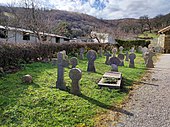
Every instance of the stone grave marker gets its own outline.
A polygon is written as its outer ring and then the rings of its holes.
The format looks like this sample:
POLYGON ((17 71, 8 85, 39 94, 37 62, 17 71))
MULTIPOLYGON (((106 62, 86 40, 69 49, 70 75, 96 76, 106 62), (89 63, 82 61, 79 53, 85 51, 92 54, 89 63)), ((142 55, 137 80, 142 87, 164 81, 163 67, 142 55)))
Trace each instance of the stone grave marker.
POLYGON ((129 66, 130 68, 134 68, 135 66, 134 59, 135 61, 136 55, 133 53, 132 52, 129 56, 130 62, 129 61, 129 66))
POLYGON ((78 59, 76 57, 72 57, 70 60, 70 64, 72 65, 72 68, 76 68, 76 67, 78 64, 78 59))
POLYGON ((148 52, 148 48, 147 47, 143 47, 142 50, 142 56, 144 57, 145 52, 148 52))
POLYGON ((58 68, 58 70, 57 74, 58 72, 56 84, 56 88, 58 88, 62 90, 66 90, 66 87, 64 81, 64 67, 68 67, 69 65, 69 61, 64 58, 66 58, 66 54, 65 51, 60 51, 62 52, 58 52, 57 55, 58 60, 57 64, 58 68))
POLYGON ((145 52, 143 56, 145 63, 146 64, 148 60, 148 58, 149 52, 145 52))
POLYGON ((118 56, 119 60, 120 58, 120 62, 119 66, 124 66, 124 55, 120 53, 118 56))
POLYGON ((113 56, 116 56, 117 50, 117 48, 113 48, 112 53, 113 51, 113 56))
POLYGON ((124 50, 123 46, 120 46, 119 49, 119 53, 122 54, 123 52, 123 48, 124 50))
POLYGON ((133 46, 130 50, 131 53, 134 53, 135 52, 135 48, 133 46))
POLYGON ((122 74, 120 72, 116 72, 110 71, 112 72, 106 72, 103 76, 101 80, 99 81, 98 86, 101 87, 117 88, 122 88, 123 87, 122 80, 122 74))
POLYGON ((141 53, 142 53, 142 46, 138 46, 138 52, 141 53))
POLYGON ((109 62, 110 66, 111 64, 115 64, 115 65, 119 66, 121 62, 120 59, 114 56, 110 58, 109 62))
POLYGON ((118 66, 115 64, 111 64, 111 69, 112 67, 111 71, 118 72, 118 66))
POLYGON ((146 63, 146 67, 149 68, 154 68, 153 60, 152 59, 154 55, 155 57, 155 53, 151 51, 149 51, 148 55, 148 59, 146 63))
POLYGON ((57 58, 52 58, 52 66, 56 66, 57 64, 57 58))
POLYGON ((161 53, 161 47, 160 46, 156 46, 154 49, 156 53, 161 53))
POLYGON ((88 64, 87 71, 90 72, 96 72, 94 61, 96 60, 97 56, 97 55, 96 51, 92 50, 89 50, 87 53, 88 64))
POLYGON ((0 69, 0 73, 2 73, 3 75, 4 71, 2 67, 1 66, 0 69))
POLYGON ((99 52, 99 56, 102 57, 103 55, 103 51, 102 47, 100 47, 99 52))
POLYGON ((77 54, 76 52, 75 55, 78 59, 79 55, 78 52, 77 54))
POLYGON ((85 49, 84 48, 80 48, 80 59, 83 60, 84 58, 85 49))
POLYGON ((125 60, 128 61, 129 61, 129 54, 127 50, 125 56, 126 56, 125 60))
POLYGON ((81 93, 80 89, 79 82, 82 76, 82 71, 80 69, 76 68, 72 68, 69 73, 69 76, 72 81, 71 87, 71 91, 70 92, 75 95, 80 95, 81 93))
POLYGON ((106 59, 105 64, 109 65, 109 57, 112 55, 108 52, 107 51, 104 55, 106 56, 106 59))
POLYGON ((148 47, 149 50, 153 50, 153 46, 154 48, 153 44, 149 44, 148 47))

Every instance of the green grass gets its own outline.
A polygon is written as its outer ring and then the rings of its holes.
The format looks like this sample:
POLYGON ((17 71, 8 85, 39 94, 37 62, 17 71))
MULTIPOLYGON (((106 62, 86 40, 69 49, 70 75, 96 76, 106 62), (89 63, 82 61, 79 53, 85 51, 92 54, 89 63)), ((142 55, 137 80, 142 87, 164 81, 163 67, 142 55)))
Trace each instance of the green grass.
POLYGON ((71 87, 71 81, 68 76, 69 70, 68 68, 65 68, 65 78, 66 84, 68 91, 63 91, 53 88, 55 85, 57 77, 57 67, 53 67, 48 63, 39 63, 27 64, 24 70, 22 70, 14 74, 9 74, 5 76, 0 78, 0 126, 7 126, 38 127, 38 126, 43 127, 49 126, 54 127, 89 126, 94 126, 94 117, 98 114, 105 112, 109 109, 116 110, 112 107, 120 104, 124 100, 128 93, 128 91, 131 86, 133 81, 139 80, 145 70, 144 63, 141 54, 137 54, 137 59, 135 60, 136 68, 128 68, 128 64, 126 61, 124 67, 119 67, 119 71, 123 73, 123 77, 125 80, 124 84, 127 86, 122 90, 116 89, 112 89, 105 88, 99 89, 97 85, 98 82, 104 73, 110 70, 112 68, 109 66, 104 64, 106 57, 98 58, 95 62, 97 73, 90 73, 86 72, 87 66, 87 60, 79 60, 79 64, 77 67, 81 69, 83 74, 80 84, 81 88, 82 96, 74 96, 68 92, 71 87), (25 84, 21 82, 21 77, 26 74, 31 74, 33 77, 33 84, 25 84))

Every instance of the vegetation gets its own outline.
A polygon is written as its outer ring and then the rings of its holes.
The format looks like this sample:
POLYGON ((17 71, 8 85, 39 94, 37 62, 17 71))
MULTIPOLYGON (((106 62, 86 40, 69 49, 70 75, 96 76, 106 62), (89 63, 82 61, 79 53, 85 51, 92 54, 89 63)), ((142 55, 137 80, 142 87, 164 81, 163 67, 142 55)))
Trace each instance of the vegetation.
POLYGON ((122 45, 125 49, 129 49, 129 47, 136 47, 137 48, 139 46, 145 47, 146 46, 147 48, 150 43, 150 41, 144 40, 120 40, 116 39, 116 40, 121 47, 122 45))
POLYGON ((122 72, 124 81, 124 87, 122 90, 116 89, 112 89, 104 88, 100 89, 97 85, 98 82, 101 78, 104 72, 108 71, 112 68, 109 66, 104 64, 105 60, 105 57, 99 57, 95 62, 97 73, 90 73, 86 71, 87 67, 87 60, 79 60, 79 64, 77 67, 81 69, 83 74, 80 84, 82 95, 80 96, 75 96, 70 93, 71 81, 68 76, 70 68, 65 68, 65 80, 67 88, 67 91, 62 91, 55 88, 56 79, 57 75, 57 67, 53 67, 50 63, 43 63, 37 62, 30 64, 26 64, 22 70, 14 74, 8 74, 0 78, 0 126, 11 126, 9 127, 18 126, 54 126, 58 127, 83 126, 94 126, 94 117, 98 114, 100 114, 109 110, 122 111, 120 110, 116 110, 117 106, 123 101, 128 94, 128 92, 132 86, 132 83, 139 80, 145 70, 144 62, 141 54, 137 54, 137 58, 135 60, 135 64, 136 68, 128 68, 128 62, 125 62, 125 67, 119 67, 119 71, 122 72), (33 77, 33 84, 26 84, 21 82, 21 77, 26 74, 31 74, 33 77))
POLYGON ((147 31, 145 32, 144 33, 139 35, 138 37, 142 39, 143 37, 143 39, 147 39, 148 38, 149 39, 158 38, 158 34, 157 34, 153 32, 151 32, 151 33, 147 31))
MULTIPOLYGON (((142 34, 143 32, 147 30, 151 32, 153 30, 158 30, 170 25, 170 13, 166 15, 159 15, 153 18, 150 18, 146 15, 139 17, 139 19, 127 18, 129 19, 122 19, 110 20, 98 19, 94 17, 89 15, 72 12, 63 11, 59 10, 52 10, 44 9, 42 4, 42 6, 36 6, 38 5, 33 3, 31 8, 26 6, 22 8, 16 7, 8 7, 0 6, 0 17, 1 15, 0 23, 1 25, 17 27, 18 28, 23 28, 31 30, 37 33, 38 31, 52 33, 65 35, 70 37, 71 38, 79 37, 84 36, 88 37, 89 36, 91 31, 103 32, 112 34, 116 39, 134 39, 138 34, 142 34), (60 23, 63 22, 65 23, 60 23)), ((26 4, 23 5, 30 5, 24 2, 23 2, 21 2, 26 4)), ((32 0, 28 0, 32 2, 34 1, 32 0)))
POLYGON ((64 50, 71 55, 77 56, 74 54, 79 52, 79 48, 83 47, 87 50, 92 49, 98 51, 101 46, 103 49, 104 50, 110 50, 116 45, 108 44, 90 43, 66 43, 62 44, 50 43, 20 43, 16 44, 10 43, 1 43, 0 46, 0 67, 7 68, 7 71, 10 66, 19 66, 24 63, 27 63, 35 61, 42 60, 45 58, 49 58, 56 57, 56 53, 60 51, 64 50))

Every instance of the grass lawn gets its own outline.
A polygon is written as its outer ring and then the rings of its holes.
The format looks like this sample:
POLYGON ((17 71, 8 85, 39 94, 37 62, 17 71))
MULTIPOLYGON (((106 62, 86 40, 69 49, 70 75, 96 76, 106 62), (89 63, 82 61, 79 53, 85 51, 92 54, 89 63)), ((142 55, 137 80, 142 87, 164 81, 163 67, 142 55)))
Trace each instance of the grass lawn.
POLYGON ((143 59, 141 54, 137 54, 137 57, 135 61, 136 65, 136 68, 128 68, 128 64, 126 61, 124 67, 119 67, 119 70, 123 75, 125 87, 123 90, 118 90, 105 88, 99 89, 97 85, 98 82, 104 73, 110 70, 112 68, 109 66, 104 64, 105 60, 105 57, 99 58, 95 61, 96 69, 97 73, 90 73, 86 72, 87 66, 87 60, 79 60, 79 64, 77 67, 81 69, 83 74, 80 85, 82 94, 81 96, 74 96, 68 92, 71 86, 71 81, 68 76, 70 68, 65 68, 65 78, 66 84, 68 91, 63 91, 53 88, 55 85, 57 77, 57 67, 53 67, 50 63, 39 63, 27 64, 24 69, 14 74, 9 74, 5 76, 0 78, 0 126, 4 126, 38 127, 48 127, 46 126, 56 127, 87 126, 95 126, 94 117, 98 114, 105 112, 112 107, 113 111, 114 110, 113 106, 119 105, 126 97, 131 86, 133 81, 139 80, 142 75, 145 71, 145 67, 143 59), (26 74, 29 74, 33 76, 33 84, 25 84, 21 82, 21 77, 26 74))

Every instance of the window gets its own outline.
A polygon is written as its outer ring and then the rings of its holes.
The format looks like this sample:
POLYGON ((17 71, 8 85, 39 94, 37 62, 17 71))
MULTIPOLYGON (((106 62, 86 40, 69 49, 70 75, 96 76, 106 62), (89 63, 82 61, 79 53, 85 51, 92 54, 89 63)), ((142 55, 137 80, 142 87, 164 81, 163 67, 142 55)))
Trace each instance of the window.
POLYGON ((56 37, 56 43, 60 43, 60 38, 58 37, 56 37))
POLYGON ((30 40, 30 34, 25 32, 23 32, 23 40, 30 40))
POLYGON ((7 38, 8 37, 7 34, 7 30, 5 29, 0 29, 0 38, 7 38))

